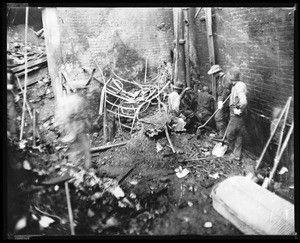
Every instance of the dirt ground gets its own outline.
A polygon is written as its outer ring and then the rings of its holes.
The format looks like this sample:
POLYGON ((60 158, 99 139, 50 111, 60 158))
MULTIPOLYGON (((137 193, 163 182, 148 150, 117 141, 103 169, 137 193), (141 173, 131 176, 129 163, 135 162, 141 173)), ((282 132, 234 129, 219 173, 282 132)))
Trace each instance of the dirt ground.
MULTIPOLYGON (((38 120, 39 128, 44 140, 34 148, 32 144, 32 131, 29 124, 23 139, 27 142, 25 147, 21 149, 19 143, 12 144, 8 142, 7 181, 7 191, 8 195, 7 208, 7 230, 9 238, 15 238, 21 235, 70 236, 70 224, 64 183, 43 185, 43 182, 68 174, 73 177, 69 182, 70 195, 76 235, 86 236, 91 235, 114 236, 118 235, 171 236, 181 235, 212 236, 240 236, 244 234, 214 210, 210 194, 213 186, 230 176, 239 175, 245 175, 255 163, 255 156, 244 153, 242 162, 231 161, 225 156, 221 158, 214 157, 210 154, 215 143, 212 139, 214 131, 204 133, 200 139, 194 133, 182 132, 171 132, 170 137, 178 153, 173 153, 164 133, 152 138, 145 135, 145 125, 140 121, 131 137, 127 130, 117 130, 113 143, 128 141, 126 145, 112 148, 92 154, 92 169, 86 171, 82 166, 75 166, 70 163, 65 155, 67 147, 60 142, 58 133, 54 125, 54 99, 51 91, 42 97, 43 103, 38 98, 41 83, 28 88, 28 98, 37 101, 32 103, 39 112, 38 120), (184 178, 178 178, 174 170, 180 166, 190 171, 184 178), (55 221, 50 224, 42 227, 40 223, 41 217, 47 215, 55 221), (111 190, 117 183, 124 193, 123 197, 116 196, 111 190), (27 223, 20 230, 17 226, 21 219, 27 223)), ((96 147, 104 144, 102 130, 92 125, 90 132, 91 147, 96 147)), ((91 122, 95 119, 95 113, 98 109, 100 93, 96 92, 90 96, 90 108, 86 111, 91 122)), ((293 194, 288 190, 283 196, 293 203, 293 194)), ((157 107, 152 107, 147 115, 151 116, 156 112, 157 107)))
MULTIPOLYGON (((114 138, 110 143, 118 143, 126 141, 126 145, 115 147, 92 154, 92 168, 87 171, 81 165, 76 166, 69 162, 66 154, 68 147, 60 141, 60 135, 54 121, 55 101, 50 82, 49 74, 45 74, 38 82, 28 87, 27 96, 31 106, 37 110, 37 122, 41 137, 33 148, 33 135, 31 121, 26 119, 23 141, 12 142, 7 141, 6 177, 7 185, 7 223, 4 229, 9 239, 26 238, 33 236, 71 236, 65 184, 61 182, 53 183, 67 174, 71 178, 68 183, 76 236, 179 236, 243 236, 242 232, 214 210, 210 194, 213 186, 231 176, 247 174, 255 164, 256 157, 249 153, 244 153, 242 162, 230 161, 227 156, 219 158, 210 155, 215 143, 212 139, 216 132, 212 131, 203 133, 198 139, 193 130, 184 132, 170 132, 170 138, 177 152, 173 153, 164 132, 152 138, 148 137, 145 132, 145 122, 137 122, 132 136, 128 130, 117 128, 114 138), (190 172, 182 178, 177 177, 175 170, 180 167, 190 172), (51 219, 48 223, 41 223, 46 216, 51 219)), ((90 125, 89 136, 92 148, 104 145, 102 126, 95 122, 99 108, 100 89, 91 91, 82 91, 81 95, 85 97, 89 105, 85 112, 90 125)), ((283 189, 278 186, 284 178, 276 176, 277 186, 273 191, 290 202, 294 202, 293 190, 283 189)), ((150 117, 157 113, 157 106, 151 106, 144 117, 150 117)), ((19 113, 18 121, 21 121, 21 109, 19 113)), ((270 167, 264 167, 264 171, 270 171, 270 167)), ((19 36, 11 35, 17 40, 19 36)))

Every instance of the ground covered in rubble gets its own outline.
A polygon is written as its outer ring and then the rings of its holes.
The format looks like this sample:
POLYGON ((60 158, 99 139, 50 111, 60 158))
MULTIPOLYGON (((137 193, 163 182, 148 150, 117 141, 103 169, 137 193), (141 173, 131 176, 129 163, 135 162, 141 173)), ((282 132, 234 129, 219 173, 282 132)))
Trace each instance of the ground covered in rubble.
MULTIPOLYGON (((92 168, 87 170, 70 162, 66 155, 69 148, 61 142, 60 134, 55 124, 55 102, 48 73, 42 74, 31 83, 27 88, 28 103, 37 110, 37 124, 40 135, 39 140, 34 136, 29 115, 25 119, 24 134, 21 141, 7 141, 7 216, 7 224, 4 230, 9 238, 27 238, 33 235, 58 236, 71 235, 70 222, 64 178, 67 175, 74 226, 75 235, 86 236, 120 236, 125 235, 164 236, 168 235, 223 236, 239 236, 244 234, 214 210, 210 194, 214 185, 231 176, 242 175, 252 172, 256 157, 249 153, 244 153, 242 162, 229 160, 228 156, 214 157, 211 152, 216 143, 211 139, 216 135, 214 131, 204 132, 197 138, 194 130, 182 131, 168 131, 175 150, 174 154, 163 128, 154 135, 149 137, 149 122, 144 121, 158 114, 157 105, 150 106, 142 119, 137 122, 131 135, 129 129, 121 128, 116 124, 110 128, 114 138, 108 144, 126 143, 118 146, 92 153, 92 168), (35 140, 37 146, 33 146, 35 140)), ((85 112, 90 125, 89 136, 92 148, 104 145, 102 124, 98 116, 101 84, 93 80, 92 84, 100 87, 93 90, 86 89, 79 92, 89 104, 85 112)), ((271 190, 293 203, 293 193, 288 190, 280 190, 280 181, 285 178, 276 177, 277 185, 271 190)), ((15 38, 11 42, 19 52, 19 35, 11 35, 15 38)), ((19 115, 17 120, 21 122, 21 107, 18 107, 19 115)), ((11 49, 11 55, 17 59, 16 51, 11 49)), ((271 171, 269 167, 264 167, 265 172, 271 171)))
MULTIPOLYGON (((7 176, 8 186, 8 222, 7 229, 9 237, 13 238, 19 235, 57 235, 61 236, 70 235, 70 224, 64 183, 45 184, 63 176, 67 173, 73 178, 69 181, 70 196, 76 235, 104 235, 108 236, 123 235, 196 235, 200 236, 223 235, 243 235, 240 231, 213 209, 210 194, 212 187, 226 178, 235 175, 245 175, 254 164, 255 158, 250 158, 246 153, 242 162, 228 160, 226 156, 218 159, 210 154, 215 143, 212 139, 214 132, 206 132, 198 140, 194 133, 182 132, 171 132, 170 137, 176 150, 174 154, 163 131, 154 137, 145 136, 145 123, 139 122, 135 131, 131 136, 127 130, 117 131, 113 143, 128 141, 126 145, 116 147, 93 153, 93 166, 88 172, 82 167, 72 165, 64 156, 67 147, 60 143, 56 131, 52 122, 51 105, 47 113, 44 109, 45 114, 40 123, 41 134, 47 137, 48 144, 38 143, 36 147, 32 147, 32 137, 29 130, 22 143, 8 144, 8 172, 7 176), (179 168, 188 170, 188 174, 179 179, 177 172, 179 168)), ((92 147, 102 145, 102 130, 98 131, 94 129, 90 136, 92 147)), ((45 103, 53 102, 53 96, 45 97, 45 103)), ((286 197, 290 202, 293 198, 286 197)))
MULTIPOLYGON (((116 144, 126 141, 125 145, 92 153, 92 168, 87 171, 81 166, 75 166, 65 157, 68 147, 60 142, 59 134, 54 123, 54 97, 45 77, 42 81, 28 88, 28 95, 32 104, 38 111, 38 126, 43 141, 36 140, 36 147, 33 146, 33 132, 28 121, 22 141, 8 142, 7 180, 8 184, 7 219, 7 231, 10 238, 27 235, 65 236, 71 234, 65 187, 64 182, 58 182, 66 174, 70 176, 69 185, 71 205, 75 228, 75 235, 104 235, 108 236, 125 235, 185 235, 208 236, 220 235, 229 236, 243 234, 213 209, 210 193, 214 185, 230 176, 247 174, 254 166, 256 157, 248 153, 244 153, 242 162, 230 161, 227 156, 218 158, 210 155, 215 143, 212 139, 215 131, 205 132, 198 139, 194 131, 175 132, 170 130, 170 138, 177 153, 173 153, 164 131, 159 132, 154 136, 147 136, 147 122, 139 121, 131 135, 129 130, 116 129, 114 140, 107 144, 116 144), (180 169, 189 172, 179 178, 180 169), (45 87, 43 92, 36 92, 41 86, 45 87)), ((90 130, 91 148, 104 145, 103 132, 99 123, 94 122, 90 130)), ((99 108, 100 92, 94 92, 90 97, 90 107, 86 110, 91 123, 96 119, 95 113, 99 108)), ((293 203, 293 198, 290 191, 281 191, 281 196, 293 203)), ((157 106, 151 106, 146 116, 152 117, 157 111, 157 106)))

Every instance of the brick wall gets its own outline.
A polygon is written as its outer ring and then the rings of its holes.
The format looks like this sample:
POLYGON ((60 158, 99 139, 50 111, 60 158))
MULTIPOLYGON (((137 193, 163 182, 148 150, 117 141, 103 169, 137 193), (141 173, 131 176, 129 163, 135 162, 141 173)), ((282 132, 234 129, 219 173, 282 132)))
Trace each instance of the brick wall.
MULTIPOLYGON (((84 66, 90 68, 95 67, 94 58, 98 58, 101 67, 107 66, 122 70, 124 75, 134 74, 139 79, 144 79, 146 56, 148 59, 148 67, 147 71, 150 77, 154 77, 157 72, 157 68, 162 62, 168 58, 173 39, 173 17, 172 8, 57 8, 57 11, 60 25, 61 41, 64 63, 72 63, 72 68, 76 70, 73 78, 82 78, 83 74, 80 68, 84 66)), ((99 70, 94 75, 100 77, 99 70)))
MULTIPOLYGON (((216 63, 221 65, 226 73, 230 68, 236 65, 241 68, 242 76, 242 80, 247 84, 248 94, 249 119, 247 125, 245 147, 259 156, 270 134, 270 121, 261 117, 261 115, 271 118, 273 110, 277 107, 284 107, 289 96, 293 96, 294 91, 294 8, 212 8, 212 23, 215 51, 215 55, 216 63)), ((209 61, 206 32, 206 21, 203 19, 205 15, 203 9, 195 20, 198 31, 197 36, 197 46, 199 54, 200 80, 203 83, 209 84, 209 78, 206 73, 209 68, 209 61)), ((294 102, 292 101, 288 119, 288 122, 292 122, 294 111, 293 112, 294 102)), ((270 157, 267 153, 266 157, 270 157)))
MULTIPOLYGON (((216 47, 216 61, 226 69, 236 65, 241 68, 243 82, 244 80, 248 88, 248 94, 249 108, 270 118, 274 108, 284 106, 289 96, 293 96, 294 90, 294 15, 293 8, 214 8, 213 30, 216 47)), ((293 101, 289 118, 291 119, 293 115, 293 101)))

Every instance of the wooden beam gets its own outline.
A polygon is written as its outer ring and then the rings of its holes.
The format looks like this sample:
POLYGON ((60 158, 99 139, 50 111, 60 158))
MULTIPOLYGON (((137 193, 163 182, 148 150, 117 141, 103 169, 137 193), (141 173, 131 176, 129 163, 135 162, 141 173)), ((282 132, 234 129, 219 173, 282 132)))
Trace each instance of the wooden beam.
POLYGON ((61 49, 60 42, 60 34, 57 14, 56 12, 56 8, 48 7, 42 9, 42 18, 45 40, 47 54, 48 68, 51 79, 54 95, 56 103, 60 103, 61 97, 62 99, 63 93, 62 87, 60 84, 60 80, 59 76, 62 59, 61 49))
POLYGON ((185 61, 185 57, 184 42, 185 44, 184 35, 184 28, 182 8, 175 8, 173 13, 175 14, 175 23, 174 30, 176 27, 177 31, 175 32, 176 36, 176 56, 175 71, 175 75, 174 79, 176 83, 176 81, 182 82, 186 87, 186 72, 185 61))
MULTIPOLYGON (((215 59, 214 46, 212 28, 212 9, 210 8, 205 8, 205 16, 206 22, 207 36, 209 55, 209 60, 210 66, 214 65, 215 63, 215 59)), ((216 103, 217 102, 216 91, 216 81, 211 74, 212 90, 212 94, 215 98, 216 103)))
POLYGON ((184 11, 184 17, 185 31, 186 41, 185 50, 186 56, 185 54, 186 60, 186 81, 187 87, 191 87, 190 74, 190 54, 189 47, 190 49, 189 37, 189 33, 190 13, 189 8, 185 8, 184 11))
MULTIPOLYGON (((47 57, 42 57, 42 58, 35 60, 29 61, 27 64, 27 68, 36 67, 34 66, 41 65, 47 62, 47 57)), ((12 68, 11 70, 15 73, 22 71, 26 70, 25 69, 25 65, 26 64, 22 65, 12 68)))

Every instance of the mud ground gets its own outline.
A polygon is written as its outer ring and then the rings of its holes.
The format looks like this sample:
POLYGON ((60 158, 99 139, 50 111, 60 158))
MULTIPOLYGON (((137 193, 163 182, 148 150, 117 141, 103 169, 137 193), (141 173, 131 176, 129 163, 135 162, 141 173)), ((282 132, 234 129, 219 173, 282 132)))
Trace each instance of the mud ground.
MULTIPOLYGON (((75 166, 69 162, 66 153, 68 149, 60 140, 60 135, 54 123, 55 101, 51 86, 49 75, 45 74, 37 83, 28 87, 28 101, 37 111, 37 123, 42 139, 37 141, 37 146, 33 148, 33 135, 31 121, 26 119, 23 141, 25 145, 21 146, 19 141, 13 143, 7 140, 5 151, 7 150, 5 179, 7 183, 6 191, 7 199, 7 213, 5 217, 7 224, 3 227, 7 237, 11 239, 35 236, 71 236, 70 223, 64 182, 60 182, 49 185, 43 184, 68 173, 73 178, 69 180, 70 197, 76 236, 181 236, 244 236, 239 230, 214 210, 210 194, 213 186, 231 176, 247 174, 255 164, 257 157, 249 153, 244 153, 242 162, 232 161, 225 156, 219 159, 210 155, 215 143, 212 139, 214 131, 207 132, 197 139, 195 131, 179 132, 171 132, 170 137, 178 153, 173 153, 164 133, 151 139, 145 135, 144 123, 139 122, 131 136, 129 131, 117 127, 113 143, 127 141, 126 145, 112 148, 93 154, 91 170, 86 171, 81 165, 75 166), (174 170, 180 166, 189 170, 189 174, 179 179, 174 170), (116 196, 110 189, 117 186, 125 193, 122 197, 116 196), (41 226, 41 220, 45 216, 52 218, 51 224, 41 226)), ((101 87, 97 89, 81 91, 89 104, 85 114, 90 124, 89 136, 92 148, 104 145, 102 128, 97 119, 101 87)), ((285 179, 276 174, 277 187, 272 190, 280 196, 293 203, 294 199, 293 190, 283 189, 278 185, 285 179)), ((150 117, 157 112, 157 106, 151 106, 146 115, 150 117)), ((21 110, 19 109, 18 120, 20 124, 21 110)), ((267 172, 271 169, 265 165, 264 171, 267 172)), ((21 36, 14 35, 15 41, 21 36)))

